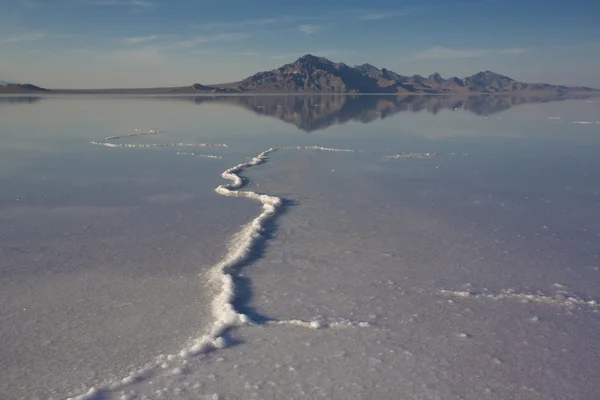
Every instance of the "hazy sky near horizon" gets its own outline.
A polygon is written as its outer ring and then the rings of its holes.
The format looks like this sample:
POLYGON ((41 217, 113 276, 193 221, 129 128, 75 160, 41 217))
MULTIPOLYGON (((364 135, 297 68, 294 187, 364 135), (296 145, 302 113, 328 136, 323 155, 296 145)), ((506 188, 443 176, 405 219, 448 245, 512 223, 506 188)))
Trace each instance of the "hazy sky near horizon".
POLYGON ((259 1, 241 0, 0 0, 0 80, 32 83, 51 88, 81 88, 181 86, 197 82, 205 84, 235 81, 261 70, 272 69, 310 53, 353 65, 367 62, 406 75, 440 72, 444 76, 466 76, 487 69, 524 81, 600 87, 600 0, 376 0, 368 1, 346 0, 259 1))

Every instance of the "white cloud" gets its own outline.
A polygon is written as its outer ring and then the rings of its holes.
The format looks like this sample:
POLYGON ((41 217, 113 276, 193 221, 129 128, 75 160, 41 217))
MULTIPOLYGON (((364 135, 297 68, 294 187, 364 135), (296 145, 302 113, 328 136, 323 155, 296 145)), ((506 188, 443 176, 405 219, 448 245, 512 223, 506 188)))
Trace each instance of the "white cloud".
POLYGON ((182 47, 191 47, 196 45, 209 43, 220 42, 237 41, 245 39, 251 36, 245 33, 223 33, 219 34, 200 36, 194 37, 190 39, 186 40, 179 41, 177 44, 182 47))
POLYGON ((46 34, 42 33, 30 33, 26 34, 21 34, 9 36, 3 40, 5 41, 3 42, 10 43, 17 43, 24 42, 37 41, 42 39, 46 37, 46 34))
POLYGON ((368 13, 363 15, 358 18, 361 20, 379 20, 393 17, 394 16, 398 15, 398 14, 390 12, 386 12, 388 13, 368 13))
POLYGON ((160 35, 150 35, 146 36, 134 37, 129 37, 124 39, 126 43, 131 44, 137 44, 146 42, 153 41, 160 38, 162 36, 160 35))
POLYGON ((412 57, 414 59, 454 59, 477 58, 490 55, 518 55, 527 53, 528 49, 520 48, 488 49, 456 49, 439 46, 434 46, 432 48, 415 53, 412 57))
POLYGON ((298 27, 298 30, 303 33, 307 35, 309 35, 313 34, 321 29, 320 27, 315 25, 303 24, 298 27))
POLYGON ((174 35, 149 35, 147 36, 136 36, 125 38, 125 43, 130 44, 134 44, 145 43, 150 42, 155 40, 170 37, 174 35))
POLYGON ((145 7, 150 7, 154 5, 154 3, 150 1, 144 0, 88 0, 87 2, 94 5, 109 6, 124 6, 145 7))
POLYGON ((219 22, 219 21, 202 24, 196 26, 202 29, 226 29, 238 26, 263 26, 273 24, 287 20, 284 16, 280 18, 270 18, 256 19, 246 20, 231 22, 219 22))

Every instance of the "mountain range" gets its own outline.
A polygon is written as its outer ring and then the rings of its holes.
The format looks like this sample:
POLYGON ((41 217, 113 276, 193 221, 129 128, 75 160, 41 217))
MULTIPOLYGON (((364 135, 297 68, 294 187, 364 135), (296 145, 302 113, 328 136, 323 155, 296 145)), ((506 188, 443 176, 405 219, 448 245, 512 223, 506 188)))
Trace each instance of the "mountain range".
POLYGON ((587 87, 571 87, 556 85, 518 82, 508 77, 489 71, 485 71, 463 78, 454 77, 445 79, 437 72, 425 78, 419 75, 405 76, 384 68, 380 69, 370 64, 365 64, 352 67, 342 63, 336 63, 324 58, 307 54, 294 62, 270 71, 260 72, 238 82, 224 85, 213 85, 218 88, 232 89, 238 92, 316 92, 339 93, 428 93, 432 94, 447 93, 500 93, 520 91, 541 91, 565 93, 595 91, 587 87))
POLYGON ((364 64, 352 67, 342 63, 331 61, 325 58, 308 54, 299 58, 294 62, 269 71, 259 72, 240 81, 229 83, 210 85, 196 84, 180 87, 133 89, 101 89, 89 90, 45 89, 29 84, 10 84, 0 85, 0 92, 27 92, 46 91, 58 93, 137 93, 141 94, 196 93, 302 93, 393 94, 477 94, 527 92, 542 92, 558 94, 579 93, 600 93, 600 90, 587 87, 573 87, 540 83, 524 83, 491 71, 485 71, 463 78, 452 77, 445 79, 438 72, 426 77, 418 75, 404 76, 384 68, 380 69, 370 64, 364 64))

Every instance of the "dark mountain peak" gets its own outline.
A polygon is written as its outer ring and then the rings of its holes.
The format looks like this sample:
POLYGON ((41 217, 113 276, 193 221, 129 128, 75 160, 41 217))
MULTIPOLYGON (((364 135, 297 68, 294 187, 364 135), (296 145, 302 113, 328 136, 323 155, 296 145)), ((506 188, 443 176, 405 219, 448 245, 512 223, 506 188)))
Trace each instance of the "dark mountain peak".
POLYGON ((343 63, 335 63, 323 57, 318 57, 307 53, 292 63, 284 65, 276 69, 269 71, 260 72, 235 84, 236 88, 242 91, 273 91, 296 92, 319 92, 368 93, 375 91, 381 91, 377 86, 375 80, 369 77, 358 70, 343 63))
POLYGON ((478 91, 486 93, 493 92, 502 92, 516 90, 530 89, 529 85, 517 82, 509 77, 487 70, 471 76, 464 79, 464 83, 468 87, 470 91, 478 91))
POLYGON ((422 76, 417 74, 409 77, 410 81, 417 83, 421 83, 427 79, 422 76))
POLYGON ((203 85, 199 83, 194 83, 192 86, 193 89, 196 90, 210 90, 211 88, 207 86, 203 85))
POLYGON ((308 63, 313 64, 321 64, 334 65, 335 63, 324 57, 320 57, 310 54, 306 54, 296 60, 295 64, 304 64, 308 63))
POLYGON ((494 72, 489 70, 485 70, 471 76, 471 78, 482 79, 505 79, 509 80, 514 81, 514 80, 508 77, 494 72))
POLYGON ((364 64, 355 66, 354 68, 363 73, 368 75, 368 74, 380 72, 382 70, 380 70, 376 67, 368 63, 366 63, 364 64))
POLYGON ((308 54, 301 57, 292 64, 292 66, 302 67, 310 69, 321 69, 329 71, 336 70, 354 70, 353 68, 341 62, 334 62, 324 57, 320 57, 308 54))
POLYGON ((444 80, 441 75, 437 72, 436 72, 432 74, 426 79, 429 81, 437 83, 443 82, 444 80))
POLYGON ((297 61, 317 61, 322 58, 308 53, 304 55, 300 57, 299 57, 297 61))

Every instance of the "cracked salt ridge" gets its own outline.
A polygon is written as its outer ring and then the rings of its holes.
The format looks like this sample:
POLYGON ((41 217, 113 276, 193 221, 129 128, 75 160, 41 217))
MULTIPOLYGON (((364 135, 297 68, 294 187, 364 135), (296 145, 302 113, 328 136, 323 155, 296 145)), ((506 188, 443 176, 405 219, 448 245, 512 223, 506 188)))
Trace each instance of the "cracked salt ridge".
MULTIPOLYGON (((167 147, 218 147, 224 148, 229 147, 225 144, 215 143, 164 143, 142 144, 121 144, 109 143, 110 141, 137 136, 145 136, 158 134, 163 132, 156 130, 150 130, 147 132, 138 132, 130 134, 121 135, 106 137, 104 142, 92 141, 91 144, 112 148, 144 148, 167 147)), ((213 156, 216 158, 219 156, 213 156)))
MULTIPOLYGON (((247 169, 265 163, 270 153, 280 150, 315 150, 333 152, 353 152, 355 150, 331 148, 319 146, 287 146, 269 148, 250 161, 230 168, 222 173, 223 178, 232 181, 232 183, 218 186, 215 191, 223 196, 244 197, 260 201, 264 207, 261 214, 244 227, 234 237, 224 258, 210 270, 210 280, 222 289, 212 302, 212 312, 214 321, 209 333, 193 341, 191 345, 176 355, 161 355, 154 361, 116 382, 107 383, 104 388, 91 387, 86 393, 66 400, 92 400, 107 390, 116 391, 153 376, 159 375, 158 370, 170 369, 172 374, 182 374, 181 368, 171 368, 167 361, 173 362, 179 359, 185 364, 190 357, 227 347, 227 343, 223 335, 233 328, 254 324, 247 315, 237 312, 233 304, 235 297, 235 289, 234 277, 228 272, 246 260, 255 244, 260 240, 264 225, 275 215, 282 203, 280 198, 250 191, 234 190, 244 186, 244 181, 238 174, 247 169)), ((340 319, 305 321, 294 319, 290 320, 270 321, 265 325, 294 326, 311 329, 333 328, 370 327, 370 323, 340 319)))
POLYGON ((405 154, 400 154, 385 156, 382 157, 383 160, 404 159, 429 159, 438 156, 438 154, 436 153, 403 153, 405 154))
POLYGON ((165 143, 143 144, 118 144, 106 142, 102 142, 92 141, 91 144, 112 148, 144 148, 167 147, 229 147, 225 144, 213 143, 165 143))
POLYGON ((178 152, 175 154, 185 156, 193 156, 205 158, 214 159, 222 159, 222 157, 220 156, 211 155, 203 154, 190 153, 182 152, 178 152))
MULTIPOLYGON (((106 137, 105 140, 108 141, 138 136, 145 136, 157 134, 161 133, 163 131, 154 130, 150 130, 146 132, 138 132, 130 134, 106 137)), ((140 131, 137 128, 136 131, 140 131)))
MULTIPOLYGON (((257 241, 261 239, 261 233, 266 222, 272 218, 281 206, 282 202, 280 198, 250 191, 234 190, 244 186, 244 180, 237 174, 247 169, 265 163, 269 154, 279 150, 314 150, 336 152, 354 152, 354 150, 330 148, 318 146, 287 146, 285 147, 273 147, 264 151, 250 161, 230 168, 221 174, 223 178, 232 181, 232 184, 221 185, 216 188, 216 192, 224 196, 245 197, 261 202, 263 206, 263 212, 235 235, 229 250, 224 259, 211 269, 211 281, 221 285, 221 291, 212 302, 212 311, 215 321, 210 333, 199 339, 190 347, 179 354, 183 358, 225 347, 226 343, 223 334, 233 328, 252 323, 249 317, 236 311, 233 305, 235 294, 234 277, 229 273, 232 269, 241 263, 247 258, 257 241)), ((290 321, 274 321, 269 323, 273 325, 295 325, 315 329, 327 327, 358 326, 369 326, 368 323, 356 323, 349 321, 335 322, 288 320, 290 321)))
POLYGON ((512 289, 502 290, 499 294, 487 293, 477 293, 465 290, 461 291, 443 290, 438 291, 441 295, 462 298, 486 299, 495 300, 514 300, 529 303, 543 303, 556 306, 569 308, 578 307, 592 308, 595 311, 600 309, 600 303, 594 299, 587 300, 563 291, 557 292, 553 297, 546 294, 539 292, 535 294, 521 293, 512 289))

